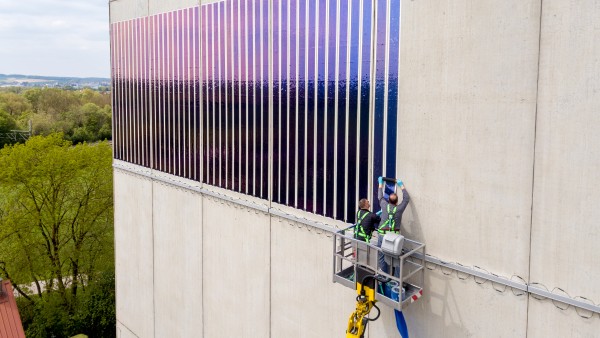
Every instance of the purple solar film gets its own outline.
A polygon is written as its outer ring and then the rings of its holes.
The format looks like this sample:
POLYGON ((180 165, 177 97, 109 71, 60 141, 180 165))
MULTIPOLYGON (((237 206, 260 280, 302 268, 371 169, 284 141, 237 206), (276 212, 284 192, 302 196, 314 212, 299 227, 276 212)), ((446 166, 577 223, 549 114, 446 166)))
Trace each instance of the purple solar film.
MULTIPOLYGON (((375 53, 376 53, 375 68, 375 77, 374 118, 374 131, 373 150, 374 154, 373 159, 373 174, 375 177, 384 176, 383 171, 384 118, 386 105, 385 98, 386 85, 385 66, 386 53, 385 55, 386 39, 387 16, 386 7, 387 1, 377 0, 376 17, 376 33, 374 36, 376 40, 375 53)), ((375 200, 377 196, 377 186, 373 184, 372 199, 375 200)), ((374 211, 378 211, 378 204, 374 204, 374 211)))
POLYGON ((357 199, 371 194, 366 187, 375 180, 367 174, 391 176, 395 175, 400 31, 400 0, 227 0, 111 24, 111 69, 113 92, 114 154, 115 158, 157 170, 267 199, 271 182, 273 201, 338 219, 353 221, 357 199), (274 127, 270 154, 269 125, 274 127))
POLYGON ((288 204, 287 192, 289 188, 287 183, 289 179, 289 165, 290 115, 288 112, 289 104, 288 96, 289 88, 289 67, 290 69, 288 54, 288 27, 289 19, 288 15, 289 5, 288 7, 289 0, 281 1, 280 35, 281 45, 279 51, 280 65, 281 67, 279 108, 281 124, 279 131, 281 137, 279 162, 281 179, 279 181, 278 187, 280 191, 280 196, 279 203, 288 204))
MULTIPOLYGON (((347 69, 350 65, 347 61, 349 44, 348 41, 348 23, 349 17, 348 12, 349 8, 347 0, 338 0, 339 10, 339 30, 337 37, 339 44, 339 56, 337 60, 338 68, 337 103, 336 108, 339 121, 338 126, 337 151, 338 167, 335 173, 337 180, 338 189, 336 189, 337 196, 336 200, 337 206, 337 212, 334 218, 343 220, 347 220, 347 216, 344 210, 348 209, 349 199, 349 194, 344 191, 349 188, 348 179, 348 170, 350 158, 347 156, 348 148, 348 142, 350 142, 350 136, 347 130, 350 125, 348 116, 347 103, 348 92, 347 69)), ((352 197, 349 201, 355 201, 352 197)))
POLYGON ((298 135, 296 143, 297 149, 295 170, 297 178, 296 183, 297 189, 295 207, 306 210, 307 205, 306 196, 306 191, 308 190, 306 164, 307 159, 306 144, 306 124, 307 126, 306 102, 307 90, 306 86, 307 78, 307 59, 306 55, 307 45, 307 0, 298 0, 298 14, 296 27, 297 59, 297 91, 296 95, 297 133, 298 135))
POLYGON ((325 198, 324 194, 325 178, 324 171, 326 170, 325 165, 325 148, 326 144, 325 135, 325 120, 326 116, 325 105, 325 99, 326 63, 326 47, 325 42, 327 29, 326 25, 327 13, 327 0, 317 0, 315 4, 316 10, 316 15, 315 19, 316 25, 315 30, 316 34, 315 49, 317 64, 316 73, 314 77, 315 95, 316 105, 314 111, 315 122, 314 126, 315 140, 315 163, 314 174, 315 184, 314 199, 316 207, 315 212, 319 214, 324 214, 325 198))
POLYGON ((368 142, 364 142, 369 139, 369 129, 373 127, 369 124, 369 120, 371 112, 370 102, 371 78, 371 58, 372 46, 371 42, 372 34, 372 0, 363 0, 363 6, 361 12, 363 13, 362 28, 362 65, 360 83, 360 122, 361 126, 359 133, 361 140, 359 144, 359 154, 360 158, 358 166, 358 174, 361 179, 358 184, 359 198, 368 196, 368 180, 369 156, 369 147, 368 142))
POLYGON ((297 185, 299 181, 297 171, 298 160, 296 162, 298 145, 298 99, 298 60, 297 55, 298 51, 297 18, 299 14, 298 5, 298 0, 288 0, 288 7, 286 12, 289 18, 287 26, 288 36, 288 49, 287 53, 288 59, 288 87, 286 101, 289 125, 288 130, 288 141, 286 144, 287 157, 286 161, 288 169, 287 171, 286 204, 294 207, 298 206, 297 200, 298 192, 297 185))
POLYGON ((203 158, 202 162, 203 166, 203 183, 208 183, 209 177, 208 153, 209 137, 209 115, 208 113, 211 107, 210 102, 209 90, 210 86, 210 69, 209 64, 210 57, 208 43, 208 6, 201 6, 201 25, 202 29, 200 33, 201 39, 201 56, 202 54, 201 62, 203 65, 203 72, 202 70, 203 80, 201 83, 202 89, 202 109, 200 113, 203 119, 203 158))
POLYGON ((359 133, 358 125, 359 121, 358 106, 359 80, 358 76, 359 58, 359 38, 360 0, 348 0, 350 7, 350 21, 348 29, 350 30, 349 68, 348 93, 348 107, 350 124, 349 128, 348 149, 348 177, 347 194, 348 198, 347 203, 347 219, 350 221, 354 220, 355 206, 359 198, 357 181, 358 169, 358 158, 357 156, 359 133))
POLYGON ((335 149, 336 148, 338 139, 336 133, 337 114, 335 102, 336 82, 336 44, 337 15, 336 11, 337 7, 337 1, 328 1, 327 33, 325 32, 327 40, 325 44, 327 55, 326 60, 328 71, 325 77, 326 105, 325 127, 326 135, 324 147, 325 155, 325 169, 323 175, 323 179, 325 186, 325 197, 323 201, 326 216, 335 218, 334 209, 339 208, 337 201, 334 198, 334 184, 336 184, 336 165, 337 165, 335 149))
POLYGON ((249 102, 248 79, 248 41, 247 37, 248 23, 248 15, 247 4, 248 0, 238 0, 241 2, 240 11, 240 27, 239 36, 241 48, 240 55, 240 63, 241 77, 240 82, 241 86, 240 91, 242 97, 240 102, 241 112, 241 137, 243 144, 243 155, 240 160, 242 163, 240 177, 240 191, 247 194, 248 190, 249 164, 248 158, 249 154, 249 144, 248 140, 249 120, 249 102))
POLYGON ((269 32, 271 19, 269 11, 269 0, 262 0, 262 29, 263 51, 263 57, 262 61, 263 67, 263 75, 262 87, 263 93, 262 98, 262 105, 263 109, 262 114, 262 128, 263 132, 261 138, 261 144, 262 146, 260 155, 262 164, 261 163, 262 172, 260 180, 261 188, 261 198, 265 199, 269 198, 269 143, 269 106, 270 102, 269 91, 270 84, 269 83, 269 60, 272 56, 269 55, 269 40, 270 42, 269 32))
POLYGON ((396 170, 396 155, 397 133, 398 94, 399 78, 399 59, 400 37, 400 19, 401 0, 390 0, 390 17, 389 28, 390 30, 388 64, 389 62, 388 81, 387 140, 386 157, 386 161, 385 176, 395 176, 396 170))
POLYGON ((240 11, 239 13, 240 0, 235 0, 232 4, 232 43, 233 47, 232 56, 232 66, 234 70, 232 76, 232 94, 233 124, 231 129, 233 137, 232 143, 233 143, 234 152, 232 155, 232 177, 233 181, 232 190, 240 191, 240 166, 241 162, 240 157, 242 153, 241 148, 241 102, 240 69, 241 64, 240 51, 240 42, 239 29, 240 31, 239 19, 240 11))
POLYGON ((281 117, 281 67, 281 15, 281 1, 275 1, 273 4, 273 51, 272 55, 273 65, 273 127, 273 176, 272 180, 273 184, 273 201, 281 204, 281 132, 282 128, 281 117))

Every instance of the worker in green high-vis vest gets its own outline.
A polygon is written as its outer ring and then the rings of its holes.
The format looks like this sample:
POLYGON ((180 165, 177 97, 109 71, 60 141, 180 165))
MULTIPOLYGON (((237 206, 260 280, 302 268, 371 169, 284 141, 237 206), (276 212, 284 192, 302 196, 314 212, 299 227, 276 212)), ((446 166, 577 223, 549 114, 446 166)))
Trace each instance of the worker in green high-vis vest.
POLYGON ((364 198, 359 201, 359 209, 357 212, 357 219, 354 228, 354 237, 369 243, 371 238, 372 232, 377 230, 378 226, 380 222, 380 217, 370 211, 370 201, 364 198))
MULTIPOLYGON (((399 205, 398 196, 395 192, 389 195, 389 202, 384 198, 383 189, 383 178, 379 176, 378 181, 379 185, 378 190, 378 198, 380 207, 382 211, 380 224, 378 228, 379 235, 378 242, 378 246, 381 247, 384 235, 389 232, 400 233, 400 228, 402 216, 409 202, 409 196, 403 184, 402 180, 398 179, 396 183, 402 192, 402 200, 399 205)), ((380 269, 388 274, 388 267, 381 252, 378 257, 380 269)))

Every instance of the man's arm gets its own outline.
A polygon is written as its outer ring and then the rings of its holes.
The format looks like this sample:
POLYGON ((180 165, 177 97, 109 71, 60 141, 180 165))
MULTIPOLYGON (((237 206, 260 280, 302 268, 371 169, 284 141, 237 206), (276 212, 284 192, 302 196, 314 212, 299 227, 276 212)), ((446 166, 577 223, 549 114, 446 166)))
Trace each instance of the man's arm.
POLYGON ((394 217, 395 217, 395 229, 396 231, 400 231, 402 215, 406 208, 409 203, 409 198, 410 200, 408 193, 404 187, 403 184, 401 187, 403 198, 401 203, 397 206, 398 210, 394 217))
POLYGON ((401 187, 403 198, 401 203, 398 207, 398 211, 401 213, 403 213, 409 203, 410 199, 409 195, 407 191, 404 186, 403 184, 401 187))

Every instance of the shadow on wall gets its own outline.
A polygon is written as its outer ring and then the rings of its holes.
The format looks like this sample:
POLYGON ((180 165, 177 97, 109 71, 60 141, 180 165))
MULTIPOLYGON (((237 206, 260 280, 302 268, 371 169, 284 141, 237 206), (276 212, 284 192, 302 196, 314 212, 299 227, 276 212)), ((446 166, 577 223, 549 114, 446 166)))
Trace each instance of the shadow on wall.
MULTIPOLYGON (((410 212, 403 217, 403 223, 402 233, 406 238, 418 241, 424 243, 426 246, 425 248, 427 253, 427 243, 425 241, 422 229, 422 227, 417 210, 417 206, 415 206, 414 200, 411 196, 410 204, 409 202, 407 210, 410 212)), ((410 195, 410 190, 407 189, 410 195)))
MULTIPOLYGON (((433 271, 426 270, 423 296, 416 302, 407 307, 404 312, 411 337, 435 337, 443 333, 443 337, 468 337, 472 335, 464 328, 460 310, 457 304, 459 300, 451 288, 449 279, 453 277, 433 271), (431 285, 443 286, 443 292, 432 292, 431 285)), ((427 242, 424 235, 415 199, 411 197, 403 223, 403 236, 424 243, 427 250, 427 242)), ((382 320, 384 324, 385 337, 398 337, 399 335, 396 325, 394 311, 384 306, 382 310, 382 320)))
MULTIPOLYGON (((429 270, 425 279, 425 288, 423 297, 410 306, 406 308, 404 312, 411 337, 433 337, 442 335, 445 337, 469 337, 473 335, 464 328, 459 306, 456 305, 460 300, 454 293, 450 287, 450 282, 448 279, 453 277, 440 274, 429 270), (433 284, 444 286, 443 291, 434 293, 428 286, 433 284)), ((395 322, 392 312, 390 321, 395 322)), ((390 338, 394 335, 388 335, 390 338)), ((386 326, 386 334, 388 330, 386 326)))

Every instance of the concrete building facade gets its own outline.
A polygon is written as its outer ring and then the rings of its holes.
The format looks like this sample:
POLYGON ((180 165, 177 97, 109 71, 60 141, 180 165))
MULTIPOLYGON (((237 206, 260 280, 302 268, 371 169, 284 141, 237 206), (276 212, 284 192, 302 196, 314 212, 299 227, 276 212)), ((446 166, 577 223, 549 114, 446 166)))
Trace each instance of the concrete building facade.
MULTIPOLYGON (((401 225, 404 235, 427 244, 428 260, 423 297, 404 311, 412 337, 597 337, 600 330, 600 252, 599 208, 600 126, 600 7, 596 1, 567 2, 555 0, 459 1, 341 0, 228 0, 220 2, 137 0, 110 0, 113 93, 117 326, 118 337, 343 337, 349 315, 354 309, 355 292, 332 282, 332 232, 352 224, 358 198, 371 196, 378 175, 402 178, 412 198, 401 225)), ((369 325, 367 337, 399 337, 392 310, 384 307, 381 318, 369 325)))

